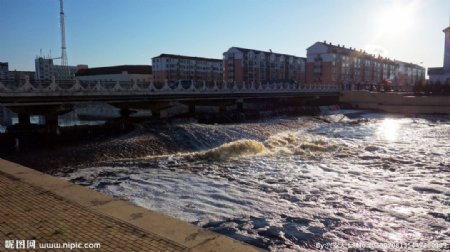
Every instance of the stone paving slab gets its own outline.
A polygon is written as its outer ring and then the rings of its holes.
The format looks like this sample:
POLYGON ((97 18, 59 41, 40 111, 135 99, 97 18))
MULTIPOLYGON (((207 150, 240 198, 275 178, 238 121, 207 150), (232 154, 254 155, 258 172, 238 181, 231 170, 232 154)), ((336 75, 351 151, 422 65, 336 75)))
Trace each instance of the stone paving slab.
MULTIPOLYGON (((100 251, 188 251, 187 247, 154 234, 146 232, 131 225, 106 216, 101 215, 87 208, 69 201, 41 188, 27 184, 0 172, 0 219, 0 240, 2 244, 7 240, 34 240, 39 243, 61 243, 65 242, 100 243, 100 251)), ((2 245, 0 249, 6 249, 2 245)))
POLYGON ((61 249, 38 249, 38 243, 100 243, 100 249, 75 249, 66 251, 261 251, 256 248, 242 243, 225 236, 200 228, 193 225, 131 204, 94 191, 7 161, 0 159, 0 251, 19 251, 5 248, 6 242, 15 241, 35 241, 36 250, 27 251, 65 251, 61 249))

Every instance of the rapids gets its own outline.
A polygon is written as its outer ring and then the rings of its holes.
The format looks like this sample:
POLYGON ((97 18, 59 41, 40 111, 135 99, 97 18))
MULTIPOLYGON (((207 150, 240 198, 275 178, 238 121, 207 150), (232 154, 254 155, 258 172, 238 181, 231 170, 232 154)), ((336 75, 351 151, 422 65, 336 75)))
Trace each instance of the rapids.
POLYGON ((228 125, 203 125, 191 123, 182 126, 183 138, 176 132, 168 138, 179 140, 180 144, 193 143, 192 151, 169 155, 116 160, 96 164, 90 167, 80 167, 69 173, 59 175, 73 182, 115 196, 127 199, 136 204, 195 224, 262 248, 274 251, 288 251, 315 249, 317 243, 338 242, 450 242, 450 117, 441 116, 402 117, 391 115, 366 113, 356 116, 335 115, 326 117, 323 123, 304 124, 308 118, 283 119, 257 123, 244 130, 228 125), (279 123, 287 119, 299 126, 268 135, 263 129, 279 123))

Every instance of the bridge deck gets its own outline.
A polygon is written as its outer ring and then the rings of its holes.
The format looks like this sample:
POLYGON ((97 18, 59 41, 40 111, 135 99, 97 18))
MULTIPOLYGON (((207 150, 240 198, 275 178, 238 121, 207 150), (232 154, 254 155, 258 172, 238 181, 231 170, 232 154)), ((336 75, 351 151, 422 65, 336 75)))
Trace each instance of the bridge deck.
POLYGON ((65 103, 89 101, 109 102, 136 101, 173 101, 226 99, 255 98, 300 97, 321 95, 322 96, 337 96, 339 92, 338 86, 334 85, 287 83, 253 84, 214 83, 214 85, 209 85, 205 83, 199 83, 189 82, 186 86, 182 82, 170 83, 166 83, 161 86, 157 87, 151 82, 146 83, 134 82, 121 83, 123 82, 107 83, 98 81, 94 82, 83 82, 78 80, 70 81, 56 81, 54 80, 50 83, 6 83, 6 85, 0 82, 0 104, 10 106, 14 106, 22 104, 45 103, 63 104, 65 103))
POLYGON ((227 94, 223 93, 217 94, 163 94, 151 96, 147 95, 108 95, 98 96, 94 95, 88 96, 60 96, 56 97, 48 96, 23 96, 5 97, 0 95, 0 104, 7 106, 15 106, 37 104, 59 104, 81 102, 108 102, 112 103, 117 102, 153 102, 170 101, 213 100, 240 99, 244 98, 249 99, 276 98, 312 97, 317 96, 338 96, 339 92, 308 92, 310 93, 297 92, 299 93, 289 92, 284 93, 281 92, 277 93, 231 93, 227 94))

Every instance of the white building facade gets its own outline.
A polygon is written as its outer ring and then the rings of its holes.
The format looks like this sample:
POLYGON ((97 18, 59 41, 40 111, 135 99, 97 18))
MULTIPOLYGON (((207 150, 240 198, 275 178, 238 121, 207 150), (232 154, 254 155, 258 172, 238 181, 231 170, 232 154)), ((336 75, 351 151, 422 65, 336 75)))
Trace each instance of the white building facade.
POLYGON ((77 70, 77 66, 70 66, 54 65, 53 60, 54 59, 39 57, 35 59, 35 80, 50 80, 54 77, 57 80, 73 79, 77 70))
POLYGON ((222 82, 223 76, 223 62, 221 59, 217 59, 170 54, 162 54, 152 59, 153 73, 155 83, 175 82, 180 80, 199 81, 203 81, 208 83, 217 82, 222 82))
POLYGON ((428 68, 429 82, 431 84, 450 85, 450 26, 443 30, 443 31, 445 35, 444 40, 444 63, 443 67, 440 67, 428 68))

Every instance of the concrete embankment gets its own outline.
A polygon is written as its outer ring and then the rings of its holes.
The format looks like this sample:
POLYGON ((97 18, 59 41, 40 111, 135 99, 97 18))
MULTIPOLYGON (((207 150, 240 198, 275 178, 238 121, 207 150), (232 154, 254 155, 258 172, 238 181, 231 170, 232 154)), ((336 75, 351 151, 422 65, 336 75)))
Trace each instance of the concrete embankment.
POLYGON ((450 114, 450 97, 438 96, 407 96, 395 93, 381 93, 365 91, 348 91, 340 93, 339 103, 348 104, 354 108, 365 109, 372 109, 390 113, 413 114, 450 114))
POLYGON ((96 243, 100 244, 101 251, 247 251, 262 251, 257 248, 168 216, 133 205, 126 201, 102 194, 97 192, 10 162, 0 159, 0 221, 1 225, 0 236, 1 241, 10 240, 35 240, 36 244, 47 243, 64 242, 96 243))

